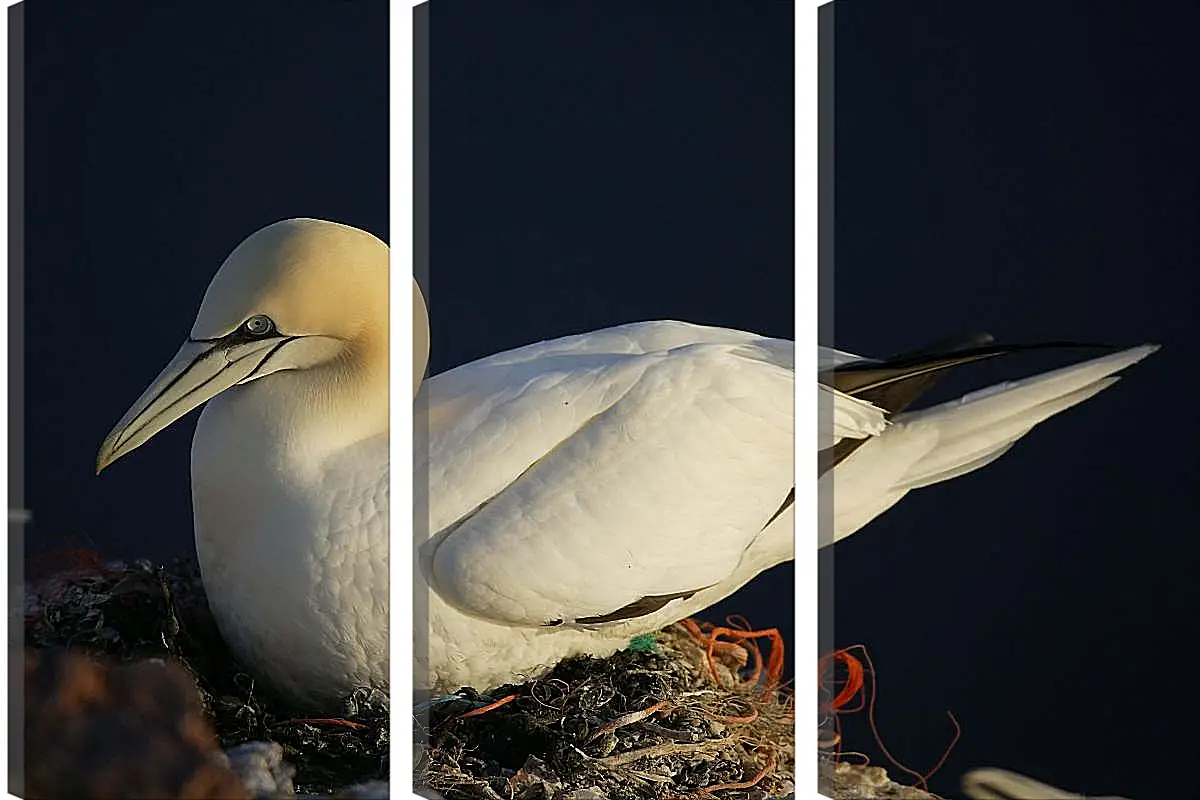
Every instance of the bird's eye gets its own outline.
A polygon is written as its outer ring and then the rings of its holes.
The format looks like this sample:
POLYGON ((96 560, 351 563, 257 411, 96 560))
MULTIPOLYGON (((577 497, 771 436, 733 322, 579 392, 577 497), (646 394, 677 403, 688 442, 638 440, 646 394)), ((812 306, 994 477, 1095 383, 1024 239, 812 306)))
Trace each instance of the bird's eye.
POLYGON ((248 335, 256 337, 261 337, 272 333, 275 329, 275 324, 270 318, 264 315, 254 315, 245 321, 243 325, 243 329, 248 335))

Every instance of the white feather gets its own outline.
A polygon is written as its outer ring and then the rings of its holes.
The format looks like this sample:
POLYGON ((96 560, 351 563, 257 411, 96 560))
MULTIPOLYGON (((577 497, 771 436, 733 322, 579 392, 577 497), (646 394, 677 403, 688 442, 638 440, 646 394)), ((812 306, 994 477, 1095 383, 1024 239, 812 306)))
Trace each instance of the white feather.
POLYGON ((428 379, 417 396, 416 417, 428 426, 428 440, 415 448, 418 487, 428 480, 429 508, 418 510, 417 524, 430 536, 420 550, 418 579, 428 585, 431 632, 427 642, 418 642, 418 667, 432 687, 491 686, 576 652, 604 654, 626 645, 631 636, 659 629, 728 595, 763 569, 792 557, 791 513, 785 513, 763 530, 793 487, 793 343, 742 332, 671 322, 648 322, 545 342, 487 358, 428 379), (610 614, 644 596, 696 592, 691 598, 672 600, 662 610, 622 622, 588 625, 577 620, 610 614))
POLYGON ((1025 379, 999 384, 933 407, 897 415, 885 431, 866 442, 820 479, 825 485, 832 481, 834 541, 851 535, 900 500, 908 491, 959 476, 994 461, 1038 423, 1097 394, 1117 381, 1112 375, 1152 354, 1158 347, 1146 344, 1025 379))

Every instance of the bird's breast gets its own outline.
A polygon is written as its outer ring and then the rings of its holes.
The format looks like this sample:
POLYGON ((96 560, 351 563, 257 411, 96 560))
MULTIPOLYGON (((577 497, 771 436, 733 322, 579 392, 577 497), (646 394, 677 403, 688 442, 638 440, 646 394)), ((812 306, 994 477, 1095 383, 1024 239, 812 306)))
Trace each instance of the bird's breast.
POLYGON ((280 419, 234 397, 209 404, 202 415, 193 441, 192 480, 197 554, 213 613, 236 654, 296 693, 311 685, 350 689, 368 683, 387 683, 387 433, 338 450, 314 447, 301 432, 285 427, 280 419))

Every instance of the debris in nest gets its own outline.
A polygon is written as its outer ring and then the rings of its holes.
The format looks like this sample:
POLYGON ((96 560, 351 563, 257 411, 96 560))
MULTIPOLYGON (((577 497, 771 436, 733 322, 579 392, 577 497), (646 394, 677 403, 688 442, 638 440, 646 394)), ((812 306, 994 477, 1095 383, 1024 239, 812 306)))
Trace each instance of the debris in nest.
MULTIPOLYGON (((953 726, 953 735, 938 761, 924 775, 900 763, 887 748, 876 725, 874 713, 876 697, 875 669, 866 647, 860 644, 836 650, 818 660, 819 716, 818 745, 822 752, 820 763, 820 783, 829 796, 836 798, 911 797, 921 798, 935 797, 928 792, 928 779, 942 767, 960 737, 961 728, 953 713, 946 713, 953 726), (842 761, 841 716, 864 711, 877 747, 892 766, 916 779, 917 788, 893 782, 881 767, 842 761)), ((853 753, 854 758, 866 758, 862 753, 853 753)))
POLYGON ((794 765, 793 712, 790 695, 745 674, 748 644, 716 649, 716 680, 709 667, 707 643, 683 625, 674 625, 658 636, 658 648, 642 646, 602 659, 584 656, 567 659, 534 681, 497 688, 484 697, 467 688, 433 705, 414 731, 419 753, 415 771, 418 792, 432 790, 447 800, 510 798, 514 800, 636 800, 690 796, 753 800, 792 794, 794 765), (510 694, 518 698, 474 717, 462 715, 510 694))
MULTIPOLYGON (((26 588, 25 617, 26 644, 36 649, 63 648, 120 664, 158 658, 181 666, 195 685, 203 715, 212 726, 222 748, 232 748, 250 742, 277 742, 285 762, 295 765, 295 792, 325 794, 355 785, 388 778, 388 695, 365 687, 346 697, 338 719, 316 719, 273 696, 237 665, 222 639, 209 610, 196 561, 180 558, 162 568, 145 561, 103 563, 93 556, 26 588)), ((26 753, 31 761, 38 753, 31 751, 26 753)))
POLYGON ((851 763, 824 757, 819 762, 818 780, 821 794, 834 800, 938 800, 935 796, 916 787, 897 783, 891 780, 882 767, 851 763))

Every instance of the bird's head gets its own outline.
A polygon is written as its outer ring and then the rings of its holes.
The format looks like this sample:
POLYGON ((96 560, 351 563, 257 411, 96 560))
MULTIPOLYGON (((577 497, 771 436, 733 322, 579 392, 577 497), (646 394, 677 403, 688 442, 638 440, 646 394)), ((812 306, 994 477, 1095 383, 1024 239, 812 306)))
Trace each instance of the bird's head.
POLYGON ((108 435, 97 456, 97 472, 152 438, 155 434, 206 401, 234 387, 289 372, 330 368, 345 376, 361 372, 365 364, 380 364, 386 378, 388 334, 388 246, 367 232, 336 223, 310 219, 291 219, 274 223, 250 235, 228 256, 208 287, 188 339, 166 367, 108 435))

